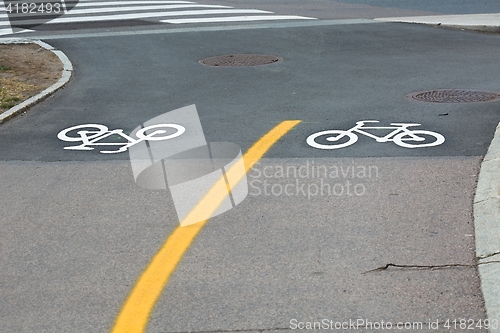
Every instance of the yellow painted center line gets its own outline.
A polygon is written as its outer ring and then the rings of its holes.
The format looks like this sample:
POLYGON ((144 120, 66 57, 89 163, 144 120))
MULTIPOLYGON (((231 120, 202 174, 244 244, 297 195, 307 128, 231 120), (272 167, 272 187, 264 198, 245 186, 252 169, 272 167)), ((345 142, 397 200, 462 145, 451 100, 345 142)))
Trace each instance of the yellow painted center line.
MULTIPOLYGON (((169 278, 181 260, 184 254, 208 220, 182 227, 178 226, 166 240, 137 281, 124 304, 110 333, 141 333, 145 331, 152 311, 163 290, 168 282, 169 278)), ((257 141, 244 155, 245 172, 249 171, 277 141, 300 122, 300 120, 288 120, 280 123, 257 141)), ((199 212, 208 210, 214 212, 224 200, 228 193, 220 190, 220 186, 226 181, 223 176, 208 192, 184 219, 191 219, 191 215, 196 216, 199 212)), ((246 175, 240 172, 233 166, 227 172, 227 178, 239 181, 246 175)))

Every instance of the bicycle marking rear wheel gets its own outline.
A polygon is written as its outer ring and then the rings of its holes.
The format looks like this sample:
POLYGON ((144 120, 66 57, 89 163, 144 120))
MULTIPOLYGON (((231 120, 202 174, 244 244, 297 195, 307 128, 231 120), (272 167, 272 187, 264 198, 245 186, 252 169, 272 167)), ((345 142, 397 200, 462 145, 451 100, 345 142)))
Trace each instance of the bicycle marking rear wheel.
POLYGON ((338 149, 346 147, 353 144, 358 140, 358 136, 354 133, 348 131, 340 130, 328 130, 324 131, 318 132, 309 136, 306 140, 307 144, 314 148, 321 149, 327 149, 329 150, 334 149, 338 149), (333 142, 337 141, 346 136, 348 137, 348 141, 343 143, 337 144, 328 145, 317 143, 316 139, 321 136, 326 136, 324 135, 330 136, 325 139, 328 141, 333 142))
POLYGON ((63 130, 59 132, 57 136, 60 140, 68 142, 75 142, 82 141, 82 135, 77 132, 85 132, 91 135, 85 135, 86 139, 93 139, 98 137, 108 132, 108 127, 104 125, 98 124, 82 124, 84 125, 79 125, 68 128, 63 130), (68 133, 72 133, 70 132, 75 132, 71 134, 78 134, 78 136, 74 135, 75 136, 68 136, 68 133))
POLYGON ((407 133, 403 132, 398 134, 394 137, 393 142, 402 147, 408 148, 412 148, 429 147, 441 145, 445 140, 444 136, 438 133, 430 131, 422 130, 412 130, 411 133, 418 136, 431 136, 432 138, 424 138, 427 140, 421 141, 416 141, 411 138, 407 133), (416 143, 412 144, 406 142, 411 140, 416 143), (435 139, 434 141, 428 142, 428 139, 435 139))

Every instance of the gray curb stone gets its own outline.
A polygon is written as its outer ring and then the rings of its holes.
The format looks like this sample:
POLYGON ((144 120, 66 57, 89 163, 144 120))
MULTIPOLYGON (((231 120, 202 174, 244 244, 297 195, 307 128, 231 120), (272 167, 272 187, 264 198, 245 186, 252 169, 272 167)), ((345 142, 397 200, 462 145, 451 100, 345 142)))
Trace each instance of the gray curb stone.
POLYGON ((57 50, 50 45, 41 41, 22 39, 3 40, 0 44, 25 44, 34 43, 54 53, 59 58, 63 65, 62 76, 56 83, 34 96, 23 102, 0 114, 0 124, 25 111, 32 106, 43 100, 60 89, 68 82, 72 75, 73 67, 70 61, 62 51, 57 50))
POLYGON ((499 33, 500 31, 500 26, 490 25, 472 25, 474 26, 468 25, 462 25, 444 24, 439 25, 439 26, 456 29, 465 30, 475 31, 480 32, 499 33))
MULTIPOLYGON (((500 124, 496 127, 496 132, 481 166, 476 193, 474 200, 474 217, 476 244, 476 255, 480 264, 478 267, 481 280, 481 286, 484 298, 488 318, 492 321, 496 319, 500 326, 500 124)), ((491 333, 500 333, 500 327, 489 329, 491 333)))
POLYGON ((484 14, 470 14, 448 15, 435 15, 421 16, 399 17, 376 18, 373 20, 380 22, 400 22, 414 24, 420 24, 432 26, 437 26, 456 29, 482 32, 499 33, 500 31, 500 13, 486 13, 484 14))

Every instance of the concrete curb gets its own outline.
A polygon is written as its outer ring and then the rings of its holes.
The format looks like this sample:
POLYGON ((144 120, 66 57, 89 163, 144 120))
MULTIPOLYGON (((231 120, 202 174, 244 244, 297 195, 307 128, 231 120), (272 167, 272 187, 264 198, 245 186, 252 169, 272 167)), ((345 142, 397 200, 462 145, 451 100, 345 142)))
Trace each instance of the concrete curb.
POLYGON ((491 32, 496 33, 500 32, 500 13, 494 13, 492 14, 478 14, 456 15, 417 16, 413 17, 400 17, 376 18, 375 21, 382 22, 397 22, 429 25, 434 26, 438 26, 457 29, 485 32, 491 32))
MULTIPOLYGON (((500 124, 496 127, 496 132, 481 166, 474 202, 474 217, 476 244, 476 255, 480 264, 478 267, 481 280, 481 286, 484 298, 487 315, 490 320, 497 319, 500 326, 500 124)), ((500 333, 500 328, 490 328, 490 333, 500 333)))
POLYGON ((36 41, 24 39, 12 39, 0 42, 2 44, 26 44, 33 43, 37 44, 41 47, 54 53, 59 58, 63 65, 62 76, 56 83, 34 96, 23 102, 0 114, 0 124, 25 111, 32 106, 48 97, 64 86, 68 82, 72 75, 73 67, 67 56, 61 51, 57 50, 50 45, 41 41, 36 41))

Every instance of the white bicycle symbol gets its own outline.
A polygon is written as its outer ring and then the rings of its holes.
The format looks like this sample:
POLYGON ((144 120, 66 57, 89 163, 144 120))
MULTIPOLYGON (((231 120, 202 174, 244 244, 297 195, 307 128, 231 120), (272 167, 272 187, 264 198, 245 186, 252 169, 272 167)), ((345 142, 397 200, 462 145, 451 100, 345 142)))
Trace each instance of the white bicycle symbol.
POLYGON ((340 149, 351 145, 358 141, 358 137, 354 132, 365 135, 374 139, 378 142, 385 142, 392 141, 396 144, 402 147, 409 148, 430 147, 440 145, 446 140, 441 134, 430 131, 422 130, 409 130, 408 127, 415 126, 419 126, 422 124, 410 123, 391 123, 392 127, 364 127, 365 123, 378 123, 379 121, 373 120, 357 121, 355 126, 348 130, 327 130, 315 133, 309 136, 306 141, 310 146, 320 149, 340 149), (362 130, 364 129, 393 129, 395 130, 383 137, 382 138, 362 130), (333 144, 326 144, 318 143, 316 139, 323 136, 328 136, 324 139, 329 142, 333 142, 333 144), (347 136, 347 142, 336 143, 347 136), (417 142, 415 143, 408 143, 410 142, 417 142))
POLYGON ((136 132, 137 140, 124 133, 122 129, 110 130, 106 126, 98 124, 85 124, 74 126, 63 130, 56 135, 60 140, 70 142, 82 142, 80 145, 63 147, 64 149, 73 150, 93 150, 92 146, 123 146, 113 152, 108 150, 99 152, 107 154, 124 152, 130 147, 145 140, 150 141, 158 141, 171 139, 182 135, 185 131, 185 127, 177 124, 158 124, 145 127, 136 132), (103 142, 100 141, 113 135, 118 135, 129 142, 103 142), (161 135, 167 133, 166 128, 176 130, 173 134, 161 135), (73 131, 74 136, 67 136, 73 131), (148 134, 147 131, 155 130, 148 134))

